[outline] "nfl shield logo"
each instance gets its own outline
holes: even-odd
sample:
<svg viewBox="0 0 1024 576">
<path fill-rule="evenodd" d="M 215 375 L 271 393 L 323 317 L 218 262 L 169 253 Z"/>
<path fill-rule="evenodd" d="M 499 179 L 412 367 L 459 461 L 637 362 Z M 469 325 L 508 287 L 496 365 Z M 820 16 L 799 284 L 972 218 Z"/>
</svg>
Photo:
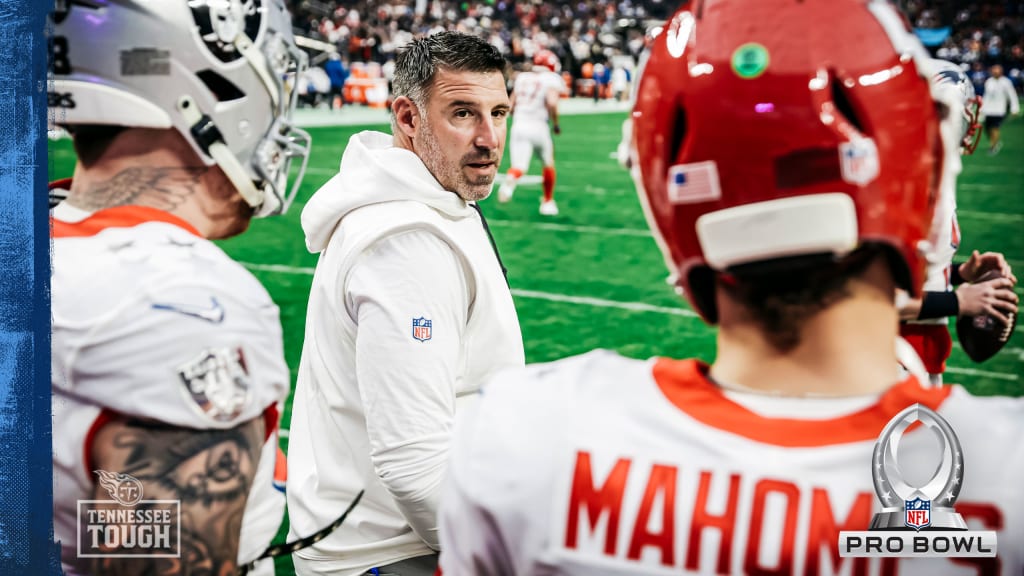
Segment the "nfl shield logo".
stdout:
<svg viewBox="0 0 1024 576">
<path fill-rule="evenodd" d="M 931 501 L 919 498 L 905 501 L 905 525 L 918 531 L 930 525 L 930 517 Z"/>
<path fill-rule="evenodd" d="M 860 186 L 868 184 L 878 176 L 880 169 L 877 147 L 871 138 L 858 138 L 839 145 L 841 178 L 845 181 Z"/>
<path fill-rule="evenodd" d="M 422 342 L 425 341 L 430 340 L 432 336 L 432 321 L 421 317 L 412 320 L 412 332 L 413 338 Z"/>
</svg>

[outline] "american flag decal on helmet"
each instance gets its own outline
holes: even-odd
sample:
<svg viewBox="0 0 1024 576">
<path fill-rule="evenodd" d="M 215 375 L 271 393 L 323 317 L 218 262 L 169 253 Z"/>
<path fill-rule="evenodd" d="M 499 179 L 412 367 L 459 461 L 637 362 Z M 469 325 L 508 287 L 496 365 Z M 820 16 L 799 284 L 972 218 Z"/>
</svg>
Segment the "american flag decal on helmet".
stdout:
<svg viewBox="0 0 1024 576">
<path fill-rule="evenodd" d="M 668 185 L 667 190 L 670 201 L 674 204 L 686 204 L 704 202 L 712 202 L 721 199 L 721 187 L 716 163 L 712 160 L 687 164 L 678 164 L 670 167 L 668 173 Z"/>
</svg>

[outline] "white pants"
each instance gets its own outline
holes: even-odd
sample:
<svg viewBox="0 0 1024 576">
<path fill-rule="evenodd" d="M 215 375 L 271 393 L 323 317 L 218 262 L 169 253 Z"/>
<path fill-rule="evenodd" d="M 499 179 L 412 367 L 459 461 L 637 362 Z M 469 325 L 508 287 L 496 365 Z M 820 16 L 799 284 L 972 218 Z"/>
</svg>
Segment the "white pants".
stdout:
<svg viewBox="0 0 1024 576">
<path fill-rule="evenodd" d="M 552 137 L 546 122 L 530 121 L 513 122 L 509 140 L 510 166 L 526 174 L 532 156 L 536 155 L 541 159 L 545 166 L 554 166 Z"/>
</svg>

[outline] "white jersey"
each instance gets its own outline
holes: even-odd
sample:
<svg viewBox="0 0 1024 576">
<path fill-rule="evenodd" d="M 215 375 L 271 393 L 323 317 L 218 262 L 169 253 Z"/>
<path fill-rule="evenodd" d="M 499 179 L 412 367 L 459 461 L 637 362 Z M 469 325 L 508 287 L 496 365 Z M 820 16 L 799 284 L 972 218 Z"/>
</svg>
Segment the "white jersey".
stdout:
<svg viewBox="0 0 1024 576">
<path fill-rule="evenodd" d="M 940 192 L 936 203 L 929 241 L 932 245 L 926 264 L 926 274 L 923 290 L 927 292 L 947 292 L 953 289 L 951 281 L 951 267 L 961 241 L 961 235 L 957 217 L 956 182 L 962 170 L 959 141 L 961 128 L 959 115 L 952 114 L 941 122 L 941 127 L 945 148 Z M 933 85 L 933 91 L 938 97 L 947 101 L 951 107 L 963 101 L 956 87 L 948 83 Z M 948 324 L 948 317 L 910 321 L 914 324 Z M 898 307 L 902 305 L 902 299 L 910 297 L 901 291 L 897 301 Z"/>
<path fill-rule="evenodd" d="M 52 390 L 54 494 L 54 532 L 61 545 L 65 573 L 77 574 L 77 501 L 93 499 L 97 478 L 90 460 L 90 438 L 110 416 L 121 415 L 149 419 L 180 428 L 228 429 L 261 415 L 267 419 L 267 437 L 243 522 L 239 560 L 249 562 L 266 548 L 283 519 L 284 496 L 270 486 L 275 464 L 277 413 L 289 390 L 289 372 L 284 360 L 278 310 L 266 291 L 250 273 L 180 219 L 159 210 L 136 206 L 115 207 L 89 214 L 63 204 L 55 208 L 53 223 L 52 327 Z"/>
<path fill-rule="evenodd" d="M 959 387 L 923 388 L 912 377 L 876 396 L 841 398 L 794 398 L 724 391 L 707 379 L 707 366 L 695 360 L 628 360 L 604 350 L 504 374 L 484 388 L 479 405 L 457 428 L 442 513 L 442 569 L 445 574 L 762 574 L 929 575 L 1020 574 L 1024 568 L 1024 442 L 1024 399 L 973 397 Z M 916 401 L 937 410 L 957 432 L 967 467 L 957 509 L 972 529 L 997 530 L 999 559 L 843 559 L 838 556 L 838 533 L 843 530 L 866 530 L 879 505 L 872 486 L 871 462 L 874 443 L 889 419 Z M 907 480 L 921 485 L 934 468 L 907 466 L 922 457 L 934 465 L 939 446 L 924 426 L 905 434 L 898 449 Z"/>
<path fill-rule="evenodd" d="M 520 123 L 539 123 L 546 124 L 549 119 L 547 104 L 548 95 L 552 90 L 560 94 L 565 90 L 565 83 L 559 75 L 546 69 L 535 67 L 533 71 L 526 71 L 521 73 L 516 77 L 513 88 L 513 92 L 515 96 L 515 107 L 513 111 L 513 128 Z"/>
<path fill-rule="evenodd" d="M 301 215 L 309 249 L 320 254 L 309 298 L 305 338 L 295 394 L 289 440 L 289 514 L 292 539 L 308 536 L 333 522 L 363 489 L 365 494 L 344 523 L 324 539 L 293 555 L 298 573 L 350 575 L 409 558 L 433 554 L 437 547 L 437 509 L 455 415 L 474 399 L 479 386 L 501 369 L 525 365 L 521 336 L 511 294 L 478 212 L 454 193 L 443 189 L 413 152 L 393 146 L 391 135 L 364 131 L 350 138 L 338 174 L 318 190 Z"/>
<path fill-rule="evenodd" d="M 1012 82 L 1008 77 L 1002 76 L 998 78 L 990 77 L 984 82 L 984 93 L 980 113 L 985 116 L 992 116 L 999 117 L 1018 113 L 1020 108 L 1017 94 Z"/>
<path fill-rule="evenodd" d="M 962 169 L 962 161 L 957 147 L 950 146 L 954 149 L 945 155 L 940 192 L 935 209 L 932 236 L 934 247 L 927 264 L 924 291 L 951 291 L 950 267 L 960 244 L 961 238 L 957 216 L 956 185 L 957 178 Z M 942 129 L 948 129 L 945 122 Z"/>
</svg>

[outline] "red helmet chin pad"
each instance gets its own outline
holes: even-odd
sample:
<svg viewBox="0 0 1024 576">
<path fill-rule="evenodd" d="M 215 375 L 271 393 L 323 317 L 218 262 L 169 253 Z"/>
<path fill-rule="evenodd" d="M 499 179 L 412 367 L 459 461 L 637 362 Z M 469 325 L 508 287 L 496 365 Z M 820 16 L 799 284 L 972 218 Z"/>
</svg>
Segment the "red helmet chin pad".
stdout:
<svg viewBox="0 0 1024 576">
<path fill-rule="evenodd" d="M 632 116 L 639 170 L 634 172 L 639 194 L 667 261 L 692 305 L 707 320 L 714 322 L 713 295 L 693 293 L 713 286 L 707 276 L 695 277 L 693 271 L 744 262 L 718 257 L 724 253 L 749 262 L 822 251 L 821 245 L 836 246 L 837 238 L 804 242 L 805 229 L 820 228 L 823 234 L 844 223 L 850 230 L 847 248 L 830 250 L 840 255 L 866 242 L 887 244 L 901 257 L 906 270 L 895 272 L 904 288 L 916 295 L 924 279 L 923 241 L 928 239 L 940 181 L 942 151 L 938 118 L 927 81 L 918 70 L 917 56 L 907 46 L 921 48 L 906 29 L 894 29 L 895 10 L 884 3 L 864 0 L 762 0 L 755 2 L 711 0 L 683 7 L 655 40 Z M 708 233 L 702 241 L 698 228 L 731 209 L 754 210 L 777 203 L 776 216 L 814 196 L 838 201 L 838 205 L 800 214 L 824 214 L 831 219 L 844 203 L 843 194 L 853 200 L 845 223 L 792 220 L 781 229 L 771 213 L 748 217 L 760 226 L 739 228 L 732 246 L 714 245 Z M 891 10 L 884 25 L 878 11 Z M 758 254 L 759 245 L 776 244 Z"/>
</svg>

